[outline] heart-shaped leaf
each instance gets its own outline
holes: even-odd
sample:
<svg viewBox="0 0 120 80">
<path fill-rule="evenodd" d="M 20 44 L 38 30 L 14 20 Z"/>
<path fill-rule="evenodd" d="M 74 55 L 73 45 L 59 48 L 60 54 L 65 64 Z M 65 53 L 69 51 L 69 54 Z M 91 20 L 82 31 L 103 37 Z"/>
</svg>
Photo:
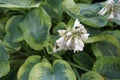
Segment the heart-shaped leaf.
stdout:
<svg viewBox="0 0 120 80">
<path fill-rule="evenodd" d="M 22 32 L 21 31 L 18 25 L 21 21 L 22 23 L 22 20 L 25 18 L 22 16 L 14 16 L 10 18 L 7 22 L 5 30 L 7 34 L 8 35 L 9 35 L 13 43 L 14 42 L 19 42 L 23 40 Z"/>
<path fill-rule="evenodd" d="M 16 80 L 28 80 L 29 74 L 34 65 L 40 62 L 41 61 L 41 57 L 36 55 L 32 56 L 30 56 L 20 68 L 18 72 L 17 77 L 18 79 Z"/>
<path fill-rule="evenodd" d="M 62 60 L 56 60 L 53 62 L 53 66 L 48 62 L 42 62 L 35 65 L 32 69 L 29 76 L 29 80 L 76 80 L 75 74 L 74 73 L 72 69 L 68 63 L 66 61 Z"/>
<path fill-rule="evenodd" d="M 10 66 L 9 62 L 1 62 L 0 60 L 0 78 L 6 75 L 10 70 Z"/>
<path fill-rule="evenodd" d="M 99 59 L 98 59 L 94 65 L 93 68 L 93 70 L 98 72 L 100 74 L 106 78 L 113 80 L 113 79 L 118 80 L 120 79 L 120 57 L 103 57 Z"/>
<path fill-rule="evenodd" d="M 35 50 L 40 50 L 45 46 L 49 39 L 49 31 L 51 26 L 51 22 L 50 18 L 43 8 L 40 7 L 40 9 L 36 9 L 32 10 L 29 12 L 28 13 L 26 17 L 22 23 L 20 23 L 20 27 L 23 33 L 24 39 L 30 46 L 32 48 Z"/>
<path fill-rule="evenodd" d="M 4 40 L 6 46 L 7 44 L 7 46 L 16 50 L 19 50 L 21 47 L 21 43 L 19 43 L 23 40 L 23 36 L 21 31 L 18 25 L 23 19 L 25 17 L 21 16 L 14 16 L 8 20 L 5 28 L 6 34 Z"/>
<path fill-rule="evenodd" d="M 104 79 L 101 75 L 96 72 L 92 71 L 89 71 L 89 72 L 82 74 L 81 79 L 82 80 L 104 80 Z"/>
</svg>

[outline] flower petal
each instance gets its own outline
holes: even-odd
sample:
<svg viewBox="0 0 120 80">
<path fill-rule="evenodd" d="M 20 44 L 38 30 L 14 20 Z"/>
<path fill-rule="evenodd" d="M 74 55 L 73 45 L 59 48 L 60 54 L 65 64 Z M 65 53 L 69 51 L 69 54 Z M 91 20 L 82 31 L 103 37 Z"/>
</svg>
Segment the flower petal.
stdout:
<svg viewBox="0 0 120 80">
<path fill-rule="evenodd" d="M 110 14 L 108 19 L 114 19 L 115 18 L 113 12 L 110 13 L 112 14 Z"/>
<path fill-rule="evenodd" d="M 67 31 L 65 30 L 58 30 L 58 31 L 60 35 L 60 36 L 64 36 Z"/>
<path fill-rule="evenodd" d="M 72 38 L 68 39 L 68 41 L 66 42 L 66 46 L 69 47 L 71 46 L 72 42 Z"/>
<path fill-rule="evenodd" d="M 74 28 L 80 24 L 79 20 L 77 18 L 74 23 L 73 29 Z"/>
<path fill-rule="evenodd" d="M 106 7 L 102 8 L 98 13 L 98 14 L 103 15 L 105 15 L 108 9 L 106 9 Z"/>
<path fill-rule="evenodd" d="M 57 45 L 59 46 L 64 45 L 65 42 L 64 37 L 62 37 L 57 40 L 56 41 Z"/>
<path fill-rule="evenodd" d="M 86 41 L 88 38 L 89 34 L 88 33 L 86 34 L 82 34 L 81 36 L 81 40 Z"/>
<path fill-rule="evenodd" d="M 74 50 L 74 54 L 76 51 L 83 51 L 84 43 L 82 41 L 77 38 L 75 38 Z"/>
</svg>

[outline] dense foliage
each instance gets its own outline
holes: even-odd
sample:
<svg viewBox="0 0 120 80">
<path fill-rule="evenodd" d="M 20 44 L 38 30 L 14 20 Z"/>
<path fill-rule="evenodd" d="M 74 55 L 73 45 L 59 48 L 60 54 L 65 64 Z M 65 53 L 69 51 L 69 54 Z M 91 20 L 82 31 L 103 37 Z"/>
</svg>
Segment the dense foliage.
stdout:
<svg viewBox="0 0 120 80">
<path fill-rule="evenodd" d="M 103 15 L 99 15 L 99 11 L 106 6 L 104 0 L 99 1 L 95 0 L 0 0 L 0 80 L 120 80 L 120 26 L 119 28 L 120 22 L 120 16 L 114 19 L 110 12 L 107 12 Z M 77 19 L 82 23 L 89 34 L 89 38 L 84 41 L 84 49 L 80 51 L 68 50 L 60 50 L 56 52 L 52 52 L 57 39 L 58 40 L 61 37 L 57 31 L 60 30 L 66 30 L 73 27 L 75 19 Z M 120 6 L 118 6 L 118 10 L 114 12 L 120 12 Z M 116 3 L 120 0 L 114 0 Z M 60 46 L 55 46 L 58 47 Z"/>
</svg>

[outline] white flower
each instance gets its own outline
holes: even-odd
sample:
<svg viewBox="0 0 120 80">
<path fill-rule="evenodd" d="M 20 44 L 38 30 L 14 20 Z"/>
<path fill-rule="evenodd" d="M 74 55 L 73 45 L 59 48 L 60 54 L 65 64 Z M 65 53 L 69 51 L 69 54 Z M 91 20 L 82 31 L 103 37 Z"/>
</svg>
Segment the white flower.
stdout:
<svg viewBox="0 0 120 80">
<path fill-rule="evenodd" d="M 98 13 L 98 14 L 103 15 L 105 15 L 107 13 L 111 14 L 109 15 L 109 19 L 116 19 L 120 20 L 120 17 L 117 16 L 120 15 L 119 11 L 120 13 L 120 0 L 117 1 L 119 2 L 116 3 L 112 0 L 107 0 L 105 3 L 105 7 L 101 9 Z"/>
<path fill-rule="evenodd" d="M 68 41 L 66 43 L 67 48 L 70 50 L 72 50 L 74 47 L 74 41 L 71 36 L 69 40 L 68 38 Z"/>
<path fill-rule="evenodd" d="M 74 49 L 74 53 L 77 51 L 83 51 L 84 43 L 80 40 L 77 38 L 75 38 Z"/>
<path fill-rule="evenodd" d="M 109 9 L 103 8 L 98 12 L 98 14 L 103 15 L 105 15 L 108 10 Z"/>
<path fill-rule="evenodd" d="M 108 12 L 106 11 L 110 11 L 114 5 L 114 1 L 112 0 L 108 0 L 104 3 L 106 4 L 104 8 L 102 8 L 99 12 L 100 15 L 104 15 Z"/>
<path fill-rule="evenodd" d="M 65 37 L 63 37 L 59 38 L 56 42 L 56 45 L 59 46 L 60 50 L 62 49 L 66 49 L 66 42 Z"/>
<path fill-rule="evenodd" d="M 64 36 L 66 32 L 66 30 L 58 30 L 58 31 L 60 35 L 60 36 Z"/>
<path fill-rule="evenodd" d="M 87 40 L 89 35 L 87 32 L 87 31 L 84 27 L 84 25 L 80 24 L 79 20 L 77 19 L 76 19 L 72 29 L 64 30 L 58 30 L 59 33 L 61 37 L 57 40 L 56 41 L 55 45 L 53 49 L 53 52 L 56 52 L 62 50 L 74 50 L 74 52 L 79 51 L 83 51 L 84 45 L 83 41 Z"/>
<path fill-rule="evenodd" d="M 80 24 L 79 20 L 77 19 L 76 19 L 74 24 L 73 27 L 74 28 Z"/>
<path fill-rule="evenodd" d="M 72 32 L 67 32 L 66 35 L 67 37 L 72 35 Z"/>
<path fill-rule="evenodd" d="M 82 35 L 81 34 L 81 39 L 82 41 L 86 41 L 88 38 L 89 34 L 87 33 Z"/>
<path fill-rule="evenodd" d="M 53 50 L 54 54 L 55 53 L 58 51 L 56 47 L 56 45 L 55 43 Z"/>
<path fill-rule="evenodd" d="M 109 17 L 109 19 L 114 19 L 115 18 L 113 13 L 112 11 Z"/>
<path fill-rule="evenodd" d="M 72 45 L 72 36 L 70 39 L 68 39 L 67 43 L 66 41 L 66 46 L 69 47 Z"/>
<path fill-rule="evenodd" d="M 78 19 L 76 19 L 74 25 L 73 24 L 73 29 L 77 29 L 81 27 L 82 27 L 82 23 L 81 25 Z"/>
<path fill-rule="evenodd" d="M 56 41 L 57 45 L 59 45 L 60 47 L 61 43 L 64 43 L 65 42 L 64 37 L 62 37 L 60 38 Z"/>
</svg>

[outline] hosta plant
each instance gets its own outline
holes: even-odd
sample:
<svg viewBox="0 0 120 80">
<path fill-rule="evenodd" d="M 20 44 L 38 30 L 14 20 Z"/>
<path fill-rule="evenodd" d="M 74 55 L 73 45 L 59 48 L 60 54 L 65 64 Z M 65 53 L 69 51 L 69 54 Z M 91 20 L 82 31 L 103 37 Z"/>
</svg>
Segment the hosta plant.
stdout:
<svg viewBox="0 0 120 80">
<path fill-rule="evenodd" d="M 120 80 L 120 26 L 119 28 L 120 22 L 120 0 L 103 0 L 99 1 L 97 0 L 0 0 L 0 80 Z"/>
</svg>

